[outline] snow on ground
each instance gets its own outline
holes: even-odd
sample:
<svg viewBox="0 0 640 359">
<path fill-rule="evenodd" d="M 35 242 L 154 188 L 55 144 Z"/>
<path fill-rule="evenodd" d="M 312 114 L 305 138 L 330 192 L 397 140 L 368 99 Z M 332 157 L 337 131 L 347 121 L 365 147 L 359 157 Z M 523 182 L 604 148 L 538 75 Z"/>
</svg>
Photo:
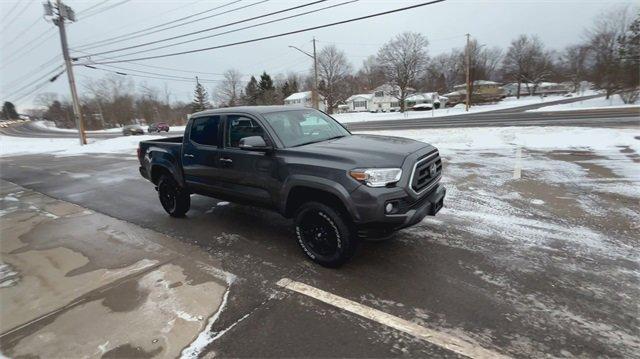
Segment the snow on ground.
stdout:
<svg viewBox="0 0 640 359">
<path fill-rule="evenodd" d="M 547 106 L 536 109 L 528 110 L 527 112 L 561 111 L 580 110 L 585 110 L 605 108 L 636 108 L 640 109 L 640 103 L 636 102 L 635 104 L 625 104 L 619 94 L 612 95 L 608 100 L 603 97 L 590 99 L 571 103 L 554 105 Z"/>
<path fill-rule="evenodd" d="M 46 153 L 58 156 L 68 156 L 86 154 L 96 154 L 100 153 L 115 154 L 128 154 L 136 156 L 136 150 L 140 141 L 161 138 L 160 136 L 145 135 L 141 136 L 124 136 L 104 140 L 92 139 L 88 139 L 89 144 L 81 147 L 77 138 L 30 138 L 7 136 L 0 136 L 0 157 L 17 155 Z"/>
<path fill-rule="evenodd" d="M 386 113 L 378 113 L 362 112 L 335 114 L 331 116 L 342 123 L 393 120 L 398 120 L 429 117 L 441 117 L 457 115 L 468 113 L 477 113 L 489 111 L 505 109 L 567 99 L 565 96 L 556 95 L 544 97 L 534 96 L 521 97 L 519 100 L 515 97 L 508 97 L 498 103 L 482 105 L 472 106 L 469 112 L 465 111 L 464 104 L 459 104 L 451 108 L 446 108 L 429 111 L 411 111 L 403 113 L 396 112 Z M 594 91 L 585 92 L 584 96 L 592 95 L 596 93 Z"/>
<path fill-rule="evenodd" d="M 493 128 L 489 127 L 471 128 L 455 128 L 412 130 L 369 131 L 357 132 L 410 138 L 429 143 L 439 148 L 441 152 L 465 149 L 493 149 L 521 147 L 536 149 L 613 149 L 617 146 L 628 146 L 640 153 L 640 141 L 633 137 L 638 135 L 638 129 L 571 127 L 531 127 L 505 127 Z"/>
<path fill-rule="evenodd" d="M 77 133 L 77 129 L 73 128 L 73 129 L 58 128 L 52 121 L 32 121 L 31 124 L 36 127 L 39 128 L 52 131 L 64 132 L 73 133 Z M 86 131 L 86 133 L 93 133 L 97 134 L 102 133 L 122 133 L 122 127 L 116 127 L 112 128 L 100 130 Z M 170 131 L 184 131 L 186 126 L 170 126 Z M 140 125 L 146 133 L 148 130 L 148 125 Z"/>
</svg>

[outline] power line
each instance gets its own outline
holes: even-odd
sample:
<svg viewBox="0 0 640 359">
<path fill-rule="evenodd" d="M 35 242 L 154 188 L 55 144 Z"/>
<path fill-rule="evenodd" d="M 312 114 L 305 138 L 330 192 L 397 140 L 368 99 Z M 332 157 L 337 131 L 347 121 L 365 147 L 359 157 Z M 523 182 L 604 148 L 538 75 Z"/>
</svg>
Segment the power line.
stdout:
<svg viewBox="0 0 640 359">
<path fill-rule="evenodd" d="M 35 21 L 30 24 L 26 27 L 25 27 L 23 31 L 22 31 L 12 39 L 8 42 L 3 45 L 5 47 L 10 45 L 16 41 L 23 35 L 33 28 L 41 19 L 40 17 L 39 17 L 35 19 Z"/>
<path fill-rule="evenodd" d="M 2 19 L 3 21 L 7 19 L 13 11 L 17 8 L 20 3 L 20 1 L 19 0 L 15 2 L 15 3 L 11 9 L 6 12 Z"/>
<path fill-rule="evenodd" d="M 5 32 L 9 26 L 18 19 L 26 10 L 29 6 L 34 0 L 31 0 L 26 2 L 24 7 L 14 16 L 12 16 L 8 23 L 5 24 L 2 30 L 2 32 Z"/>
<path fill-rule="evenodd" d="M 159 69 L 191 74 L 194 75 L 206 75 L 223 76 L 226 74 L 222 73 L 209 72 L 197 70 L 187 70 L 170 67 L 153 65 L 136 62 L 128 62 L 128 64 L 134 65 L 146 68 Z M 102 56 L 100 57 L 96 57 L 100 60 L 113 60 L 117 58 Z M 282 56 L 278 54 L 278 56 L 265 60 L 268 62 L 272 60 L 278 59 L 280 63 Z M 249 77 L 254 76 L 251 74 L 241 73 L 242 76 Z M 272 67 L 268 72 L 276 72 Z M 262 60 L 259 65 L 263 65 L 266 63 Z M 93 61 L 87 64 L 92 65 Z M 300 62 L 297 59 L 295 63 Z M 87 65 L 85 64 L 76 64 L 79 65 Z M 288 64 L 283 67 L 289 66 Z M 284 66 L 278 66 L 279 68 Z M 259 72 L 264 70 L 260 70 Z"/>
<path fill-rule="evenodd" d="M 134 62 L 128 62 L 131 64 L 143 67 L 153 68 L 180 72 L 194 74 L 203 74 L 210 75 L 223 76 L 223 73 L 216 73 L 200 71 L 192 70 L 185 70 L 168 67 L 145 64 Z M 107 57 L 98 57 L 98 59 L 113 60 L 117 58 Z M 77 50 L 73 50 L 75 51 L 88 54 L 89 53 Z M 86 65 L 84 64 L 76 64 L 79 65 Z M 93 63 L 88 63 L 91 64 Z"/>
<path fill-rule="evenodd" d="M 21 47 L 10 55 L 9 58 L 5 59 L 3 64 L 0 67 L 2 69 L 11 64 L 15 62 L 15 60 L 19 59 L 23 56 L 31 52 L 49 40 L 57 34 L 52 33 L 48 34 L 50 35 L 43 38 L 41 37 L 46 34 L 51 29 L 47 29 L 38 36 L 32 40 L 27 42 Z M 35 43 L 33 42 L 39 39 L 41 40 Z M 21 51 L 26 48 L 29 47 L 26 51 Z"/>
<path fill-rule="evenodd" d="M 243 0 L 235 0 L 228 3 L 193 14 L 177 19 L 153 26 L 127 34 L 125 34 L 102 40 L 93 42 L 90 44 L 79 46 L 80 49 L 89 49 L 131 39 L 134 38 L 148 35 L 159 31 L 163 31 L 171 28 L 162 29 L 144 34 L 140 34 L 148 31 L 162 27 L 197 16 L 202 14 L 220 9 L 224 7 L 232 5 Z M 248 5 L 222 12 L 196 20 L 198 21 L 243 9 L 250 6 L 257 5 L 255 4 Z M 180 26 L 193 23 L 194 21 L 180 25 Z M 269 0 L 265 0 L 261 2 L 268 1 Z"/>
<path fill-rule="evenodd" d="M 118 27 L 112 27 L 105 29 L 105 33 L 110 33 L 114 30 L 116 31 L 120 31 L 125 28 L 131 27 L 131 25 L 138 25 L 141 23 L 147 22 L 165 14 L 174 12 L 180 9 L 193 4 L 204 1 L 205 0 L 196 0 L 186 4 L 181 4 L 180 6 L 173 8 L 167 10 L 156 14 L 146 14 L 144 19 L 129 22 L 123 25 L 118 24 Z M 89 36 L 82 39 L 82 41 L 87 40 L 93 38 L 93 36 Z M 93 44 L 97 42 L 93 41 L 90 43 Z M 89 46 L 85 44 L 84 46 Z"/>
<path fill-rule="evenodd" d="M 285 9 L 261 15 L 233 22 L 220 25 L 213 27 L 200 30 L 188 33 L 167 38 L 122 48 L 113 50 L 105 51 L 93 54 L 94 55 L 100 55 L 109 53 L 118 52 L 130 49 L 147 46 L 158 43 L 172 40 L 218 29 L 238 24 L 281 13 L 308 6 L 327 1 L 328 0 L 316 0 L 316 1 L 309 3 L 292 7 Z M 261 2 L 251 4 L 253 5 L 260 3 Z M 269 1 L 268 0 L 264 0 L 260 2 Z M 92 55 L 82 56 L 87 57 Z"/>
<path fill-rule="evenodd" d="M 234 46 L 261 41 L 310 31 L 344 24 L 363 20 L 381 16 L 413 9 L 446 1 L 447 0 L 432 0 L 432 1 L 400 8 L 349 19 L 322 25 L 314 26 L 287 32 L 278 34 L 272 35 L 246 40 L 215 46 L 191 50 L 184 51 L 152 56 L 103 62 L 97 62 L 97 64 L 106 64 L 145 60 L 175 56 L 206 51 Z"/>
<path fill-rule="evenodd" d="M 61 55 L 59 54 L 39 65 L 33 70 L 29 73 L 20 77 L 5 85 L 3 85 L 4 89 L 8 90 L 16 85 L 17 85 L 32 77 L 48 67 L 53 64 L 51 62 Z"/>
<path fill-rule="evenodd" d="M 91 6 L 85 9 L 78 12 L 78 15 L 85 13 L 97 7 L 98 7 L 107 2 L 111 0 L 104 0 L 100 2 Z"/>
<path fill-rule="evenodd" d="M 15 98 L 14 99 L 13 101 L 18 101 L 29 95 L 33 94 L 41 88 L 48 84 L 48 83 L 56 81 L 59 76 L 63 74 L 66 70 L 63 69 L 52 77 L 47 79 L 39 84 L 33 89 L 30 91 Z M 39 81 L 48 76 L 59 69 L 59 68 L 63 66 L 61 65 L 53 71 L 50 72 L 46 75 L 31 83 L 17 91 L 15 92 L 17 93 L 26 88 L 32 86 L 35 82 Z"/>
<path fill-rule="evenodd" d="M 109 10 L 116 7 L 131 1 L 132 0 L 124 0 L 122 1 L 103 8 L 95 10 L 96 11 L 91 12 L 88 14 L 84 15 L 84 19 L 86 19 L 90 17 L 101 13 Z"/>
<path fill-rule="evenodd" d="M 90 65 L 84 65 L 85 67 L 96 70 L 99 70 L 112 73 L 123 76 L 130 76 L 144 78 L 154 79 L 175 81 L 180 82 L 195 82 L 193 77 L 176 76 L 142 71 L 107 65 L 102 65 L 109 67 L 114 68 L 121 71 L 112 70 L 98 67 Z M 207 83 L 218 83 L 224 80 L 210 79 L 205 79 L 199 78 L 200 82 Z M 129 71 L 145 73 L 154 75 L 155 76 L 143 75 L 134 73 L 122 72 L 124 71 Z"/>
<path fill-rule="evenodd" d="M 325 10 L 342 6 L 359 1 L 360 0 L 349 0 L 344 2 L 296 14 L 277 19 L 272 20 L 235 29 L 211 35 L 200 37 L 193 39 L 156 47 L 149 49 L 141 50 L 117 56 L 118 57 L 123 57 L 157 50 L 193 42 L 211 38 L 237 32 L 248 29 L 262 26 L 298 17 Z M 226 27 L 234 24 L 234 23 L 217 26 L 216 28 Z M 288 11 L 291 9 L 286 9 L 278 12 Z M 265 17 L 273 14 L 262 15 Z M 246 22 L 244 20 L 235 23 Z M 326 0 L 316 1 L 317 3 Z M 122 51 L 120 50 L 115 50 L 112 52 L 118 51 Z M 136 48 L 140 46 L 132 46 Z M 104 54 L 109 52 L 103 52 Z M 308 4 L 304 6 L 311 5 Z M 299 8 L 299 6 L 294 8 Z"/>
</svg>

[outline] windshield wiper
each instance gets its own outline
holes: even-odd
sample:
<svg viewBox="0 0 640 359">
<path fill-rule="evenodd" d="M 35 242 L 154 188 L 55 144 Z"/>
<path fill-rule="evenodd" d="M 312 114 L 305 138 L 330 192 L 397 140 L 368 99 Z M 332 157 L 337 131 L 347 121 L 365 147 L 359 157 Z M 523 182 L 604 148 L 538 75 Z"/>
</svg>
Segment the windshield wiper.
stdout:
<svg viewBox="0 0 640 359">
<path fill-rule="evenodd" d="M 314 141 L 303 143 L 296 145 L 290 147 L 297 147 L 310 144 L 322 142 L 331 140 L 339 138 L 346 137 L 346 135 L 339 135 L 337 136 L 336 136 L 324 139 Z"/>
</svg>

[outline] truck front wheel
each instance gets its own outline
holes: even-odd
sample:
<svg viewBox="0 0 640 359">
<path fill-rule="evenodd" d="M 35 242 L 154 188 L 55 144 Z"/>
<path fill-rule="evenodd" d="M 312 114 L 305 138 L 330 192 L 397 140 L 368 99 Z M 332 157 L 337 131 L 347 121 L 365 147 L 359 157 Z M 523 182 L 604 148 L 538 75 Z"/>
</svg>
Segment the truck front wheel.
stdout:
<svg viewBox="0 0 640 359">
<path fill-rule="evenodd" d="M 336 210 L 324 204 L 316 202 L 308 202 L 300 207 L 297 212 L 295 220 L 295 229 L 298 242 L 304 253 L 315 262 L 323 266 L 335 268 L 339 267 L 351 258 L 356 251 L 358 239 L 354 232 L 353 227 L 349 219 Z"/>
<path fill-rule="evenodd" d="M 158 182 L 158 192 L 160 201 L 163 207 L 168 214 L 173 217 L 183 217 L 190 208 L 190 194 L 182 189 L 172 176 L 166 174 L 161 176 Z"/>
</svg>

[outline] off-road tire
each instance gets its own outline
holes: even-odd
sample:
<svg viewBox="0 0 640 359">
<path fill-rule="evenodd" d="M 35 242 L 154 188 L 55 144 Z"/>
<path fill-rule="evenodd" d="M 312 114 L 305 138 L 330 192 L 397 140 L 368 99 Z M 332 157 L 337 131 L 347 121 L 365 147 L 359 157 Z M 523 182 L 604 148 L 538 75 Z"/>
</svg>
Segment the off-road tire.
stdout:
<svg viewBox="0 0 640 359">
<path fill-rule="evenodd" d="M 158 182 L 158 193 L 160 201 L 163 207 L 168 214 L 173 217 L 184 217 L 190 208 L 190 194 L 181 187 L 172 176 L 164 174 L 160 178 Z"/>
<path fill-rule="evenodd" d="M 357 248 L 359 241 L 350 218 L 345 214 L 338 210 L 318 202 L 307 202 L 298 208 L 295 218 L 295 230 L 298 243 L 306 256 L 315 262 L 325 267 L 336 268 L 341 266 L 353 256 Z"/>
</svg>

